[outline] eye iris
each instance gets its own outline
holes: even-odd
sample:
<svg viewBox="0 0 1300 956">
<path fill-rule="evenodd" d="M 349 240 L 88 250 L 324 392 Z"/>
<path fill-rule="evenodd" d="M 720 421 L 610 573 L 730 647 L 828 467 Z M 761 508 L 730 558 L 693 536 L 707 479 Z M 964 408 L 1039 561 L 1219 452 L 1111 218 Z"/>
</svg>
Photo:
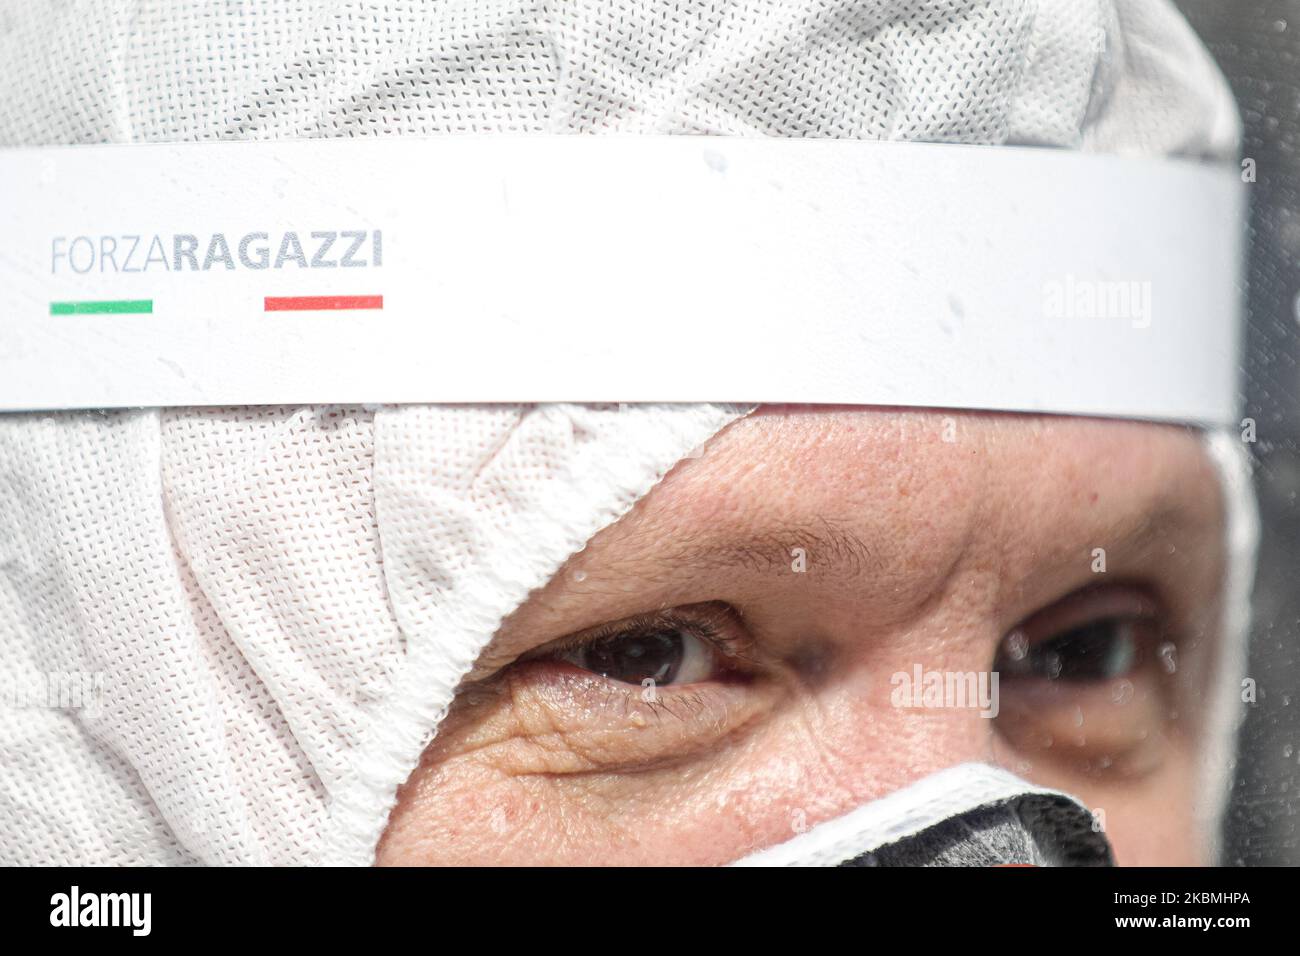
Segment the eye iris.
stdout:
<svg viewBox="0 0 1300 956">
<path fill-rule="evenodd" d="M 585 648 L 582 655 L 582 666 L 604 677 L 635 684 L 651 679 L 657 684 L 670 684 L 680 668 L 684 652 L 684 641 L 680 630 L 661 629 L 647 632 L 622 635 L 593 643 Z"/>
</svg>

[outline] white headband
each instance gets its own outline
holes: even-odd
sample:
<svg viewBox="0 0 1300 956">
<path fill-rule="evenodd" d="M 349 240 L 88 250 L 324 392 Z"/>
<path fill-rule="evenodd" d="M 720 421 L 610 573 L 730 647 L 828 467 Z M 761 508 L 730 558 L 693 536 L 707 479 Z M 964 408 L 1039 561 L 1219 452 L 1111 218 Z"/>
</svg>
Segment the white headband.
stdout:
<svg viewBox="0 0 1300 956">
<path fill-rule="evenodd" d="M 1045 150 L 879 142 L 681 137 L 496 136 L 20 149 L 0 152 L 0 179 L 11 184 L 0 242 L 0 410 L 332 402 L 783 402 L 965 408 L 1079 414 L 1224 425 L 1237 417 L 1238 280 L 1243 186 L 1231 168 Z"/>
</svg>

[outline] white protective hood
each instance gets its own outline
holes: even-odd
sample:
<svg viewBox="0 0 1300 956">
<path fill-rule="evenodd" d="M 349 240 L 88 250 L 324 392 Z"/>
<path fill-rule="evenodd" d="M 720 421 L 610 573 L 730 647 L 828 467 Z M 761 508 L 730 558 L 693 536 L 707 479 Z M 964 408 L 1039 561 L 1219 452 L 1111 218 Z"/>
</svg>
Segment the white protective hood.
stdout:
<svg viewBox="0 0 1300 956">
<path fill-rule="evenodd" d="M 0 671 L 18 683 L 54 673 L 102 674 L 102 701 L 94 708 L 9 707 L 0 713 L 0 863 L 369 863 L 399 786 L 415 766 L 464 674 L 504 617 L 680 460 L 746 410 L 719 406 L 545 406 L 172 409 L 0 416 Z M 518 4 L 512 0 L 252 0 L 238 4 L 0 0 L 0 146 L 490 132 L 659 133 L 800 136 L 1036 145 L 1105 152 L 1231 159 L 1237 140 L 1236 116 L 1224 83 L 1187 26 L 1163 0 L 808 0 L 665 4 L 613 1 Z M 1234 506 L 1231 632 L 1241 638 L 1253 535 L 1239 442 L 1216 440 Z M 1222 741 L 1208 770 L 1221 785 L 1227 768 L 1232 714 L 1225 695 Z M 1226 641 L 1225 688 L 1234 681 L 1241 640 Z"/>
</svg>

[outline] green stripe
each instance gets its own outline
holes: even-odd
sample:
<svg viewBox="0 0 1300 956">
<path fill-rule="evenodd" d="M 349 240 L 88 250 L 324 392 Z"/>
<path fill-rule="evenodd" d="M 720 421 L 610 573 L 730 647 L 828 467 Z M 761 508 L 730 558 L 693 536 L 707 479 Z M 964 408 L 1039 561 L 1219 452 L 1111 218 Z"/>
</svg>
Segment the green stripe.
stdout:
<svg viewBox="0 0 1300 956">
<path fill-rule="evenodd" d="M 151 314 L 153 310 L 153 300 L 101 300 L 97 301 L 51 302 L 50 307 L 50 315 L 97 314 Z"/>
</svg>

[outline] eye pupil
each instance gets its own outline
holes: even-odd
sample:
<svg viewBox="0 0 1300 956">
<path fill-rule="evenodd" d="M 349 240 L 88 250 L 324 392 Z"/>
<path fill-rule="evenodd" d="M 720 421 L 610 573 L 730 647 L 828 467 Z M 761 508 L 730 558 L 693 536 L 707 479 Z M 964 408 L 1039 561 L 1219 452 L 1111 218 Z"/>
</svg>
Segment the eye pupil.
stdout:
<svg viewBox="0 0 1300 956">
<path fill-rule="evenodd" d="M 590 644 L 583 651 L 582 666 L 604 677 L 639 685 L 648 678 L 658 684 L 670 684 L 678 672 L 683 659 L 684 643 L 681 632 L 674 629 L 660 629 L 620 635 Z"/>
</svg>

